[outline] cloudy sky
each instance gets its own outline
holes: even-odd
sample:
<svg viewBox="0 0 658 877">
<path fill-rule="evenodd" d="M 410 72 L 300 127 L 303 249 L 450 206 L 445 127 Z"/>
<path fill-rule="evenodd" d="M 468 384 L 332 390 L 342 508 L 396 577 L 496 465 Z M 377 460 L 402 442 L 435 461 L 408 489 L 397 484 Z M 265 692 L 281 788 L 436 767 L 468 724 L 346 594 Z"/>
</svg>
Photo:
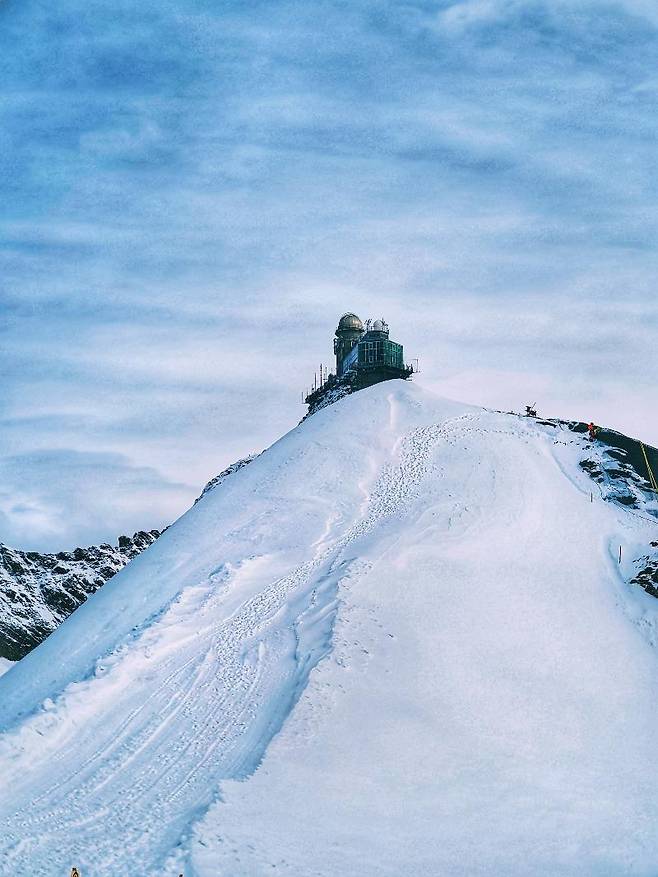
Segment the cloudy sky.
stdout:
<svg viewBox="0 0 658 877">
<path fill-rule="evenodd" d="M 508 410 L 536 401 L 541 413 L 600 421 L 658 445 L 656 256 L 657 190 L 658 5 L 652 0 L 284 0 L 242 3 L 212 0 L 3 0 L 0 11 L 0 540 L 24 548 L 58 550 L 168 523 L 187 507 L 206 480 L 234 459 L 267 446 L 303 416 L 300 393 L 320 361 L 330 362 L 332 331 L 343 310 L 388 318 L 394 338 L 422 363 L 418 382 L 453 398 Z"/>
</svg>

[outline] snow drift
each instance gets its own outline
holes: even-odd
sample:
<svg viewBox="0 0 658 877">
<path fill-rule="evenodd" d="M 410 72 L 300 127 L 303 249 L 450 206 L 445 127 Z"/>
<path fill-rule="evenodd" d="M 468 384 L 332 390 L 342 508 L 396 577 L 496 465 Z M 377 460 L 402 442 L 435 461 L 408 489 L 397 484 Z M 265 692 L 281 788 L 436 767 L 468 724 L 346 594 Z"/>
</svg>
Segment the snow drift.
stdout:
<svg viewBox="0 0 658 877">
<path fill-rule="evenodd" d="M 583 438 L 531 421 L 443 401 L 397 380 L 359 392 L 314 415 L 205 497 L 0 680 L 1 872 L 57 875 L 76 864 L 85 876 L 144 875 L 408 875 L 651 875 L 658 860 L 658 766 L 656 759 L 658 668 L 654 646 L 657 601 L 625 582 L 626 560 L 655 538 L 656 520 L 604 502 L 582 468 Z"/>
</svg>

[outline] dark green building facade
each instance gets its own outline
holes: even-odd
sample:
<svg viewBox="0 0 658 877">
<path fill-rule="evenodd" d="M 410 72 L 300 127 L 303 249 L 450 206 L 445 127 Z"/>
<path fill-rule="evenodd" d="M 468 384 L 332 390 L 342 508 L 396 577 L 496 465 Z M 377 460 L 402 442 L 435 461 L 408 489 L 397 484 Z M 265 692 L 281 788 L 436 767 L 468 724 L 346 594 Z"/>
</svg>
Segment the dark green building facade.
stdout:
<svg viewBox="0 0 658 877">
<path fill-rule="evenodd" d="M 305 400 L 312 411 L 327 404 L 327 399 L 353 392 L 382 381 L 393 379 L 409 379 L 414 369 L 405 363 L 403 346 L 389 338 L 389 327 L 384 320 L 368 321 L 364 324 L 356 314 L 346 313 L 341 318 L 335 331 L 334 352 L 336 359 L 336 372 L 332 374 L 307 396 Z"/>
</svg>

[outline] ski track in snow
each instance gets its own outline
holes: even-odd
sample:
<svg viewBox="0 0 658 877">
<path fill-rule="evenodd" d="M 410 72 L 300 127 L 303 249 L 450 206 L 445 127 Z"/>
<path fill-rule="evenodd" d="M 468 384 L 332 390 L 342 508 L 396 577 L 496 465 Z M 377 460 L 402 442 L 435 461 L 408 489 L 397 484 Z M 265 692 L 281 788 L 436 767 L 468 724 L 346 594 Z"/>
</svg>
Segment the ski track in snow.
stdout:
<svg viewBox="0 0 658 877">
<path fill-rule="evenodd" d="M 159 873 L 168 852 L 188 835 L 191 812 L 200 816 L 211 803 L 223 778 L 245 778 L 256 768 L 271 737 L 276 734 L 296 701 L 313 666 L 329 649 L 339 580 L 348 574 L 353 558 L 349 548 L 388 516 L 401 513 L 426 472 L 429 453 L 439 439 L 449 439 L 471 419 L 471 414 L 446 423 L 421 427 L 399 440 L 395 461 L 385 463 L 373 487 L 365 490 L 364 516 L 340 535 L 330 512 L 314 557 L 246 599 L 226 618 L 223 601 L 229 585 L 239 593 L 240 578 L 268 558 L 253 557 L 237 569 L 218 568 L 207 583 L 186 589 L 162 617 L 145 630 L 137 642 L 98 662 L 95 678 L 71 685 L 58 702 L 0 739 L 0 761 L 5 765 L 1 862 L 6 873 L 32 868 L 37 861 L 61 870 L 76 862 L 93 874 L 111 874 L 126 868 L 143 875 Z M 36 734 L 44 738 L 39 760 L 49 767 L 22 793 L 21 777 L 31 769 L 24 756 L 32 750 L 26 739 Z M 134 703 L 136 655 L 141 682 L 147 679 L 152 693 L 142 702 Z M 113 704 L 99 729 L 88 709 L 104 703 Z M 394 421 L 394 402 L 391 398 L 391 428 Z"/>
<path fill-rule="evenodd" d="M 557 756 L 547 755 L 546 776 L 538 775 L 532 747 L 547 747 L 552 732 L 542 728 L 539 744 L 532 741 L 536 704 L 521 705 L 519 752 L 509 755 L 498 789 L 490 790 L 491 778 L 482 778 L 481 800 L 471 799 L 472 813 L 464 812 L 465 837 L 455 839 L 449 814 L 433 801 L 427 814 L 421 812 L 427 777 L 423 775 L 424 749 L 405 751 L 409 741 L 402 734 L 388 754 L 419 773 L 418 787 L 405 788 L 406 804 L 393 803 L 407 777 L 392 765 L 383 772 L 397 777 L 388 787 L 379 775 L 374 748 L 395 711 L 380 705 L 376 694 L 368 704 L 375 714 L 360 717 L 368 729 L 360 742 L 353 710 L 371 686 L 367 681 L 345 711 L 350 729 L 340 722 L 340 700 L 350 698 L 346 688 L 355 687 L 354 674 L 365 676 L 370 660 L 379 664 L 379 673 L 390 674 L 392 688 L 406 689 L 384 659 L 397 635 L 390 633 L 403 610 L 380 616 L 389 598 L 377 599 L 378 581 L 365 598 L 363 581 L 370 572 L 366 560 L 343 583 L 334 634 L 333 660 L 318 667 L 308 690 L 265 759 L 266 770 L 256 775 L 254 785 L 225 787 L 228 802 L 215 805 L 198 823 L 183 852 L 170 863 L 197 877 L 214 874 L 247 877 L 274 872 L 293 877 L 301 873 L 323 877 L 342 874 L 398 877 L 402 873 L 472 877 L 476 874 L 606 875 L 633 874 L 651 875 L 651 818 L 640 803 L 629 825 L 627 788 L 617 814 L 607 799 L 605 769 L 598 775 L 609 729 L 601 726 L 580 774 L 577 766 L 565 769 L 581 741 L 569 739 L 580 730 L 579 708 L 564 700 L 565 722 L 556 721 Z M 477 542 L 503 542 L 497 591 L 503 596 L 504 624 L 519 626 L 522 645 L 532 643 L 532 633 L 523 631 L 535 580 L 546 583 L 544 570 L 534 570 L 528 559 L 517 561 L 515 555 L 532 555 L 533 542 L 548 550 L 545 566 L 565 579 L 554 595 L 548 587 L 537 592 L 540 643 L 547 642 L 548 653 L 531 654 L 539 678 L 561 662 L 559 629 L 542 630 L 551 617 L 545 610 L 554 598 L 560 603 L 554 615 L 567 629 L 576 619 L 566 598 L 572 581 L 568 564 L 572 547 L 564 552 L 564 567 L 560 563 L 561 545 L 552 542 L 551 515 L 556 513 L 554 489 L 544 496 L 541 490 L 546 468 L 560 470 L 580 493 L 589 495 L 589 479 L 575 464 L 585 445 L 580 438 L 558 434 L 532 422 L 483 413 L 417 429 L 399 441 L 400 465 L 389 469 L 371 495 L 376 501 L 380 487 L 391 500 L 391 513 L 406 516 L 407 538 L 421 545 L 440 544 L 447 554 L 471 553 L 478 570 Z M 437 792 L 458 815 L 469 797 L 469 774 L 477 769 L 480 728 L 476 730 L 464 761 L 457 758 L 454 769 L 464 772 L 455 792 L 450 782 Z M 629 591 L 616 565 L 607 564 L 610 579 L 618 584 L 619 609 L 650 626 L 657 613 L 650 599 Z M 488 609 L 501 611 L 485 590 L 486 566 L 481 575 L 451 585 L 453 591 L 465 586 L 488 608 L 479 611 L 486 625 Z M 434 451 L 442 440 L 458 452 L 446 458 L 458 467 L 458 492 L 446 493 L 442 480 L 447 473 Z M 577 516 L 625 521 L 626 511 L 570 499 Z M 386 556 L 382 565 L 395 566 L 398 536 L 396 530 L 380 533 L 371 555 Z M 497 630 L 495 614 L 490 622 L 505 662 L 509 661 L 506 629 Z M 412 822 L 422 817 L 428 823 L 406 838 L 405 807 Z M 448 662 L 445 673 L 470 680 L 470 670 Z M 432 570 L 438 588 L 448 585 L 450 574 L 437 566 Z M 490 666 L 493 675 L 516 673 L 515 656 L 509 667 Z M 543 704 L 538 696 L 540 720 L 550 719 L 555 706 Z M 413 474 L 413 487 L 395 500 L 401 482 Z M 651 794 L 651 780 L 642 778 L 637 798 Z M 614 591 L 601 590 L 598 601 L 614 604 Z M 413 712 L 427 709 L 420 697 L 406 705 Z M 527 580 L 521 588 L 513 573 L 516 562 Z M 635 749 L 635 739 L 624 741 L 619 757 Z M 493 804 L 509 808 L 501 825 Z M 502 723 L 505 727 L 504 706 L 511 694 L 501 690 Z M 358 793 L 361 772 L 365 773 L 365 801 Z M 649 538 L 656 523 L 643 520 L 645 537 Z M 574 586 L 588 565 L 574 567 Z M 603 538 L 600 553 L 605 568 L 608 541 Z M 637 783 L 637 774 L 627 779 L 621 767 L 622 783 Z M 455 647 L 437 638 L 436 650 Z M 316 775 L 319 787 L 310 794 L 309 782 Z M 327 775 L 326 764 L 336 766 L 338 776 Z M 617 848 L 624 833 L 628 834 L 627 848 Z M 279 809 L 272 817 L 263 801 Z M 480 658 L 475 634 L 473 658 Z M 487 456 L 477 454 L 484 439 Z M 606 820 L 619 821 L 613 833 Z M 597 826 L 597 808 L 602 805 L 603 814 Z M 389 823 L 383 820 L 389 809 L 393 814 Z M 583 702 L 591 696 L 584 685 Z M 549 799 L 542 801 L 544 782 Z M 551 784 L 558 784 L 556 801 Z M 507 561 L 511 580 L 505 579 Z"/>
<path fill-rule="evenodd" d="M 497 472 L 526 443 L 530 454 L 550 456 L 580 490 L 583 483 L 551 449 L 556 437 L 529 423 L 464 408 L 438 422 L 423 423 L 422 407 L 415 397 L 387 391 L 388 423 L 383 423 L 381 439 L 361 460 L 352 520 L 339 512 L 330 495 L 322 506 L 326 515 L 303 561 L 286 570 L 281 558 L 258 552 L 237 563 L 219 563 L 204 580 L 189 586 L 134 638 L 97 661 L 94 676 L 74 683 L 0 738 L 0 763 L 3 779 L 0 795 L 0 869 L 2 873 L 63 874 L 75 863 L 88 877 L 111 877 L 122 872 L 151 877 L 185 866 L 187 874 L 194 870 L 189 849 L 197 828 L 222 807 L 222 781 L 248 779 L 259 767 L 267 749 L 302 696 L 314 668 L 331 651 L 336 613 L 341 612 L 341 635 L 353 605 L 342 602 L 370 567 L 366 545 L 376 538 L 394 555 L 397 521 L 412 515 L 417 541 L 441 536 L 442 544 L 457 551 L 492 525 L 487 517 L 493 509 L 512 534 L 522 515 L 525 540 L 542 531 L 542 503 L 531 502 L 520 479 L 516 507 L 502 503 Z M 459 496 L 444 493 L 441 446 L 464 449 Z M 353 663 L 369 656 L 361 641 L 333 643 L 335 663 Z M 473 438 L 487 437 L 488 457 L 476 458 Z M 385 637 L 371 607 L 361 623 Z M 268 462 L 263 456 L 248 468 L 252 473 Z M 200 874 L 233 874 L 227 870 L 200 870 Z M 332 411 L 316 414 L 302 428 L 321 416 L 337 416 Z M 430 489 L 432 501 L 417 502 Z M 353 398 L 333 406 L 355 405 Z"/>
</svg>

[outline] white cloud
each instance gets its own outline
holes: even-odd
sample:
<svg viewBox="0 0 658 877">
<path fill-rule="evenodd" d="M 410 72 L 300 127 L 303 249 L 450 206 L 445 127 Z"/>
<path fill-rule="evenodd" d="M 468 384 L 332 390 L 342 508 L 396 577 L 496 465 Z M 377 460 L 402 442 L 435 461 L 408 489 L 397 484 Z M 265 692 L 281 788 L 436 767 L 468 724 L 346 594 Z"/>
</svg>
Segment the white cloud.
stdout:
<svg viewBox="0 0 658 877">
<path fill-rule="evenodd" d="M 653 414 L 656 260 L 654 61 L 658 42 L 648 3 L 488 0 L 424 5 L 285 1 L 258 12 L 226 3 L 194 14 L 181 2 L 113 5 L 68 0 L 57 6 L 6 6 L 0 42 L 4 70 L 0 160 L 2 172 L 2 420 L 0 456 L 14 459 L 15 512 L 0 522 L 0 539 L 26 539 L 52 521 L 65 545 L 89 538 L 82 518 L 61 516 L 64 501 L 87 503 L 84 467 L 69 465 L 61 482 L 55 457 L 46 455 L 41 471 L 51 490 L 21 494 L 33 452 L 95 454 L 94 498 L 106 539 L 134 526 L 137 511 L 150 526 L 164 496 L 171 516 L 184 509 L 198 486 L 232 459 L 264 447 L 304 413 L 297 400 L 320 361 L 330 361 L 333 324 L 344 309 L 388 318 L 393 332 L 423 365 L 422 382 L 497 408 L 534 402 L 556 414 L 590 416 L 658 443 L 658 424 Z M 163 481 L 160 490 L 139 474 L 151 467 Z M 124 460 L 118 495 L 111 455 Z"/>
<path fill-rule="evenodd" d="M 467 28 L 473 25 L 486 25 L 493 22 L 502 21 L 516 13 L 522 8 L 523 4 L 520 0 L 460 0 L 460 2 L 454 2 L 438 14 L 437 19 L 439 25 L 450 30 L 458 30 Z"/>
<path fill-rule="evenodd" d="M 0 524 L 5 541 L 28 549 L 56 551 L 115 539 L 120 533 L 163 527 L 177 514 L 181 501 L 187 501 L 190 491 L 187 485 L 169 482 L 150 466 L 133 466 L 123 455 L 60 450 L 53 450 L 0 458 Z"/>
</svg>

